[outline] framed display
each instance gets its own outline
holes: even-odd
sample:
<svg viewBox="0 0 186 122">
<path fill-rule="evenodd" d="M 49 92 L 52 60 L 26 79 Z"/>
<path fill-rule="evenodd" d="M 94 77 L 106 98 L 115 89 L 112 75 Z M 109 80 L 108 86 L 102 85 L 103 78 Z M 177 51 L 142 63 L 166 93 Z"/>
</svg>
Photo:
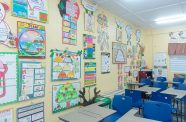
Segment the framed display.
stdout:
<svg viewBox="0 0 186 122">
<path fill-rule="evenodd" d="M 84 86 L 91 86 L 96 85 L 96 62 L 85 62 L 84 65 Z"/>
<path fill-rule="evenodd" d="M 101 73 L 104 73 L 102 74 L 106 73 L 110 73 L 110 53 L 102 52 L 101 55 Z"/>
</svg>

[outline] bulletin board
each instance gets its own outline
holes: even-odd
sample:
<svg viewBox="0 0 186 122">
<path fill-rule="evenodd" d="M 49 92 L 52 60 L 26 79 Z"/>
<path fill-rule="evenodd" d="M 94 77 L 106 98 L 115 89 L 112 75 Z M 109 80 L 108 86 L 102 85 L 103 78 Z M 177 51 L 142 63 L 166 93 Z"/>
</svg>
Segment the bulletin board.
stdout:
<svg viewBox="0 0 186 122">
<path fill-rule="evenodd" d="M 85 62 L 84 65 L 84 86 L 92 86 L 96 85 L 96 62 Z"/>
<path fill-rule="evenodd" d="M 101 72 L 102 74 L 109 73 L 110 73 L 110 53 L 102 52 L 101 55 Z"/>
<path fill-rule="evenodd" d="M 17 102 L 18 96 L 18 55 L 17 53 L 9 52 L 0 52 L 0 81 L 1 79 L 0 88 L 0 105 L 9 104 L 15 102 Z"/>
<path fill-rule="evenodd" d="M 94 40 L 94 37 L 91 35 L 83 34 L 84 49 L 84 59 L 95 59 L 95 44 L 93 40 Z"/>
<path fill-rule="evenodd" d="M 4 110 L 0 111 L 0 122 L 13 122 L 13 110 L 11 109 L 6 109 L 8 110 Z"/>
<path fill-rule="evenodd" d="M 52 87 L 52 112 L 55 113 L 60 112 L 65 110 L 76 106 L 79 105 L 80 100 L 79 95 L 79 90 L 81 89 L 81 85 L 80 82 L 75 82 L 73 83 L 69 83 L 65 84 L 55 85 Z"/>
<path fill-rule="evenodd" d="M 52 81 L 70 80 L 75 80 L 81 78 L 81 53 L 82 53 L 81 51 L 75 52 L 71 52 L 66 50 L 62 51 L 58 50 L 51 50 L 52 66 L 51 72 L 52 74 Z"/>
<path fill-rule="evenodd" d="M 17 25 L 18 27 L 18 46 L 19 56 L 22 57 L 39 58 L 45 58 L 46 54 L 46 42 L 45 27 L 43 26 L 30 23 L 22 22 L 18 21 Z"/>
<path fill-rule="evenodd" d="M 12 0 L 12 15 L 15 16 L 24 18 L 38 21 L 43 22 L 45 22 L 45 24 L 48 20 L 48 0 Z"/>
<path fill-rule="evenodd" d="M 46 74 L 45 63 L 39 62 L 29 62 L 23 61 L 21 62 L 20 63 L 20 74 L 19 91 L 19 101 L 29 100 L 34 98 L 43 97 L 44 97 L 45 93 L 45 82 Z"/>
</svg>

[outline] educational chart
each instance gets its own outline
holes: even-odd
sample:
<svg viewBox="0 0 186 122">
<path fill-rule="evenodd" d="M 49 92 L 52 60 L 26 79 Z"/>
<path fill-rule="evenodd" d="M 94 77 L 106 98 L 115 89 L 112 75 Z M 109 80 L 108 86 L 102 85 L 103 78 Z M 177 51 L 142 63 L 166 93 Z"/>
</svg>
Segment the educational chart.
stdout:
<svg viewBox="0 0 186 122">
<path fill-rule="evenodd" d="M 82 53 L 81 51 L 75 52 L 71 52 L 66 50 L 62 51 L 58 50 L 51 50 L 52 66 L 52 81 L 70 80 L 75 80 L 81 78 L 81 53 Z"/>
<path fill-rule="evenodd" d="M 43 26 L 30 23 L 22 22 L 18 21 L 17 26 L 18 24 L 18 44 L 19 56 L 22 57 L 26 57 L 45 58 L 46 54 L 46 42 L 45 27 Z"/>
<path fill-rule="evenodd" d="M 12 15 L 15 16 L 24 18 L 38 21 L 43 22 L 47 22 L 48 20 L 48 0 L 12 0 Z"/>
<path fill-rule="evenodd" d="M 102 52 L 101 55 L 101 73 L 105 74 L 106 73 L 110 73 L 110 53 Z"/>
<path fill-rule="evenodd" d="M 127 62 L 127 46 L 125 44 L 121 43 L 113 42 L 112 45 L 112 49 L 113 59 L 113 63 L 116 64 L 121 63 L 119 64 L 123 63 L 121 64 L 126 64 Z"/>
<path fill-rule="evenodd" d="M 7 104 L 15 102 L 17 102 L 18 90 L 18 59 L 18 55 L 17 53 L 9 52 L 0 52 L 0 84 L 0 105 Z"/>
<path fill-rule="evenodd" d="M 13 113 L 12 109 L 6 109 L 8 110 L 4 110 L 0 111 L 0 122 L 13 122 Z"/>
<path fill-rule="evenodd" d="M 39 103 L 28 106 L 22 107 L 17 109 L 17 122 L 42 122 L 46 121 L 44 119 L 44 102 Z"/>
<path fill-rule="evenodd" d="M 45 93 L 45 77 L 46 79 L 45 63 L 39 62 L 27 62 L 24 61 L 20 62 L 20 75 L 19 92 L 19 101 L 29 100 L 34 98 L 43 97 Z"/>
<path fill-rule="evenodd" d="M 52 112 L 55 113 L 60 112 L 62 111 L 78 105 L 79 105 L 80 100 L 79 97 L 79 90 L 81 89 L 81 85 L 80 82 L 73 82 L 75 83 L 70 83 L 58 85 L 54 85 L 52 88 Z"/>
<path fill-rule="evenodd" d="M 116 29 L 116 40 L 120 42 L 123 40 L 123 35 L 122 31 L 124 26 L 122 22 L 118 20 L 114 20 L 116 21 L 117 28 Z"/>
<path fill-rule="evenodd" d="M 84 69 L 85 67 L 84 72 L 84 86 L 91 86 L 96 85 L 96 63 L 94 62 L 85 62 L 84 65 Z"/>
<path fill-rule="evenodd" d="M 94 37 L 91 35 L 83 34 L 84 49 L 84 59 L 95 59 L 95 44 L 93 40 L 94 40 Z"/>
</svg>

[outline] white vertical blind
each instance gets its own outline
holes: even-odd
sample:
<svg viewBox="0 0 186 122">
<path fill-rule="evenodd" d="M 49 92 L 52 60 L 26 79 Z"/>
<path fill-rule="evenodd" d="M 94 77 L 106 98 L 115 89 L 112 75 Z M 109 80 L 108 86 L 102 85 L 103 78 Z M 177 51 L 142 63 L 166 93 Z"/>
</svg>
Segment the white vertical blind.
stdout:
<svg viewBox="0 0 186 122">
<path fill-rule="evenodd" d="M 170 68 L 171 72 L 186 73 L 186 55 L 173 55 L 175 56 L 170 56 Z"/>
</svg>

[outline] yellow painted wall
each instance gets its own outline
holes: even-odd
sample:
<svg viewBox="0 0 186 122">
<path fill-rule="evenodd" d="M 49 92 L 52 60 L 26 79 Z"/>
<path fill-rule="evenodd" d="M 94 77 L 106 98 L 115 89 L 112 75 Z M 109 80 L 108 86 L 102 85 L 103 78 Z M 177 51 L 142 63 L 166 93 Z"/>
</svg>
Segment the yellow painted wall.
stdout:
<svg viewBox="0 0 186 122">
<path fill-rule="evenodd" d="M 17 21 L 30 22 L 28 23 L 32 22 L 35 24 L 44 25 L 46 28 L 46 34 L 47 46 L 46 53 L 47 51 L 46 59 L 40 60 L 39 61 L 47 62 L 46 63 L 46 88 L 45 97 L 32 100 L 28 101 L 15 103 L 10 105 L 0 106 L 0 110 L 9 109 L 9 108 L 13 108 L 14 116 L 14 122 L 16 119 L 16 108 L 17 108 L 44 101 L 45 103 L 45 121 L 48 122 L 59 122 L 58 117 L 63 114 L 70 111 L 71 111 L 77 108 L 75 108 L 68 110 L 67 111 L 55 114 L 52 114 L 52 85 L 58 85 L 56 84 L 66 83 L 65 81 L 61 82 L 51 82 L 51 67 L 50 50 L 52 49 L 56 49 L 63 50 L 67 48 L 71 51 L 83 50 L 83 46 L 82 35 L 85 33 L 89 34 L 90 33 L 84 31 L 84 9 L 80 2 L 80 0 L 78 0 L 80 8 L 80 16 L 78 22 L 78 37 L 77 46 L 71 46 L 64 44 L 62 44 L 62 19 L 59 13 L 58 8 L 57 6 L 60 0 L 48 0 L 49 2 L 49 22 L 45 24 L 43 23 L 15 17 L 11 16 L 11 12 L 8 13 L 5 19 L 11 28 L 12 32 L 17 35 Z M 107 74 L 101 74 L 101 68 L 100 70 L 101 62 L 100 64 L 101 60 L 100 57 L 101 53 L 99 45 L 97 43 L 97 39 L 95 39 L 96 47 L 96 60 L 85 60 L 88 61 L 96 61 L 97 65 L 97 88 L 103 91 L 116 90 L 117 88 L 117 84 L 118 68 L 116 64 L 112 64 L 112 61 L 110 57 L 111 67 L 111 73 Z M 112 42 L 116 41 L 116 27 L 115 18 L 120 19 L 108 11 L 98 7 L 98 10 L 94 13 L 96 18 L 98 13 L 104 13 L 107 17 L 108 15 L 109 27 L 109 44 L 110 48 L 109 51 L 112 55 Z M 11 49 L 2 45 L 0 45 L 0 52 L 15 52 L 18 50 L 16 49 Z M 134 25 L 133 28 L 132 43 L 135 44 L 135 30 L 137 29 Z M 76 81 L 81 81 L 82 86 L 83 84 L 83 69 L 85 59 L 82 62 L 82 78 Z M 124 35 L 123 43 L 125 41 L 126 44 L 126 33 L 124 29 L 123 31 Z M 9 5 L 10 5 L 11 0 L 3 0 Z M 126 24 L 127 26 L 127 22 L 123 20 L 125 26 Z M 97 36 L 97 32 L 96 32 L 92 34 L 96 36 Z M 143 31 L 142 34 L 142 39 L 140 40 L 143 40 Z M 146 53 L 149 57 L 151 56 L 147 53 L 148 51 Z M 97 21 L 96 23 L 96 30 L 97 28 Z M 75 82 L 73 81 L 67 81 L 70 82 Z M 147 43 L 150 45 L 150 42 Z M 150 61 L 149 64 L 151 64 Z"/>
</svg>

